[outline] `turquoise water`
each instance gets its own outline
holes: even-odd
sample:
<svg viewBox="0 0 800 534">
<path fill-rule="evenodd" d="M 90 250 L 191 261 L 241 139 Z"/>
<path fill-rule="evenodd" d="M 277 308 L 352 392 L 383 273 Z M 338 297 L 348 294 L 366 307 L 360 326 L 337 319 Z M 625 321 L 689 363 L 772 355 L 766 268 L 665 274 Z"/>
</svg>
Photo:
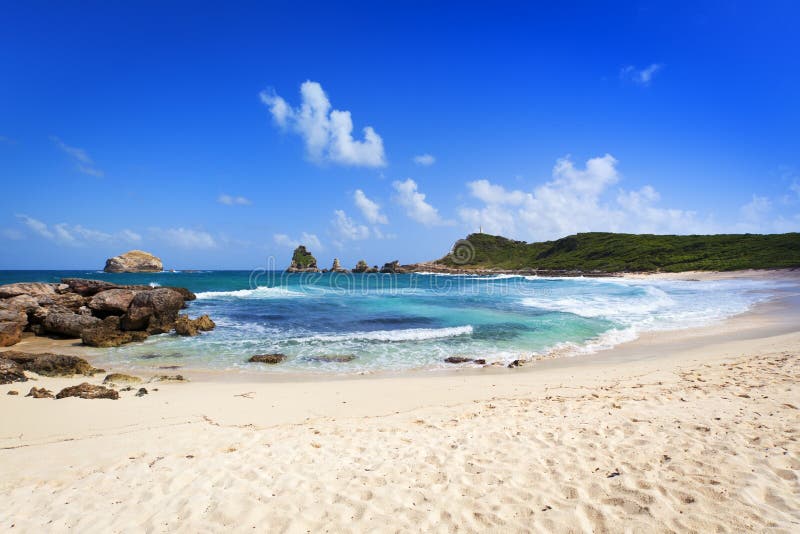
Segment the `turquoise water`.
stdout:
<svg viewBox="0 0 800 534">
<path fill-rule="evenodd" d="M 511 276 L 393 275 L 371 274 L 288 274 L 280 272 L 218 271 L 183 273 L 109 274 L 92 271 L 0 271 L 0 283 L 19 281 L 55 281 L 68 276 L 102 279 L 121 283 L 184 286 L 197 293 L 198 299 L 189 304 L 190 315 L 210 314 L 219 327 L 194 339 L 170 335 L 153 336 L 143 343 L 100 351 L 101 359 L 120 367 L 151 367 L 168 366 L 255 371 L 271 373 L 309 371 L 344 373 L 446 367 L 442 360 L 449 356 L 464 356 L 502 362 L 556 351 L 565 355 L 597 351 L 634 338 L 643 331 L 679 328 L 708 324 L 742 312 L 769 295 L 774 283 L 750 281 L 689 282 L 578 278 L 546 278 Z M 277 352 L 287 354 L 288 360 L 277 366 L 246 364 L 250 355 Z M 352 355 L 356 359 L 347 363 L 322 362 L 318 359 L 333 355 Z"/>
</svg>

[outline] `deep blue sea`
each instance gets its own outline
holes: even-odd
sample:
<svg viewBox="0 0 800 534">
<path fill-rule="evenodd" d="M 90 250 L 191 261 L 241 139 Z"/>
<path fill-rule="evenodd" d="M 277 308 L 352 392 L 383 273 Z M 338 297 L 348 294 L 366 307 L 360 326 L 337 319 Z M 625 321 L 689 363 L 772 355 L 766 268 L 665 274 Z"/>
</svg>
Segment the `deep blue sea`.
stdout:
<svg viewBox="0 0 800 534">
<path fill-rule="evenodd" d="M 174 365 L 190 368 L 241 370 L 273 373 L 307 371 L 344 373 L 443 368 L 447 356 L 463 356 L 503 362 L 558 352 L 561 356 L 597 351 L 637 337 L 643 331 L 683 328 L 708 324 L 742 312 L 770 296 L 773 282 L 743 280 L 706 282 L 639 280 L 612 278 L 546 278 L 515 276 L 465 276 L 422 274 L 288 274 L 281 272 L 219 271 L 131 274 L 114 274 L 88 270 L 79 271 L 0 271 L 0 284 L 21 281 L 57 282 L 63 277 L 93 278 L 128 284 L 173 285 L 187 287 L 199 296 L 186 310 L 193 317 L 207 312 L 219 326 L 213 331 L 191 339 L 168 334 L 150 337 L 146 342 L 110 349 L 94 349 L 100 359 L 121 368 L 154 367 Z M 245 364 L 250 355 L 277 352 L 287 354 L 287 362 L 273 366 Z M 347 364 L 318 361 L 330 355 L 352 355 L 356 358 Z"/>
</svg>

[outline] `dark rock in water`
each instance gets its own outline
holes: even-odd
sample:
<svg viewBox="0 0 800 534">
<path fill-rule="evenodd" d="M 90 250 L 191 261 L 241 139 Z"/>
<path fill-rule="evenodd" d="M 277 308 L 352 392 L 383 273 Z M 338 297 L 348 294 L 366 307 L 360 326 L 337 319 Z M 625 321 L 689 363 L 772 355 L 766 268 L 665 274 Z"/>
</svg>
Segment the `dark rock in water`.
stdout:
<svg viewBox="0 0 800 534">
<path fill-rule="evenodd" d="M 23 382 L 28 380 L 24 373 L 23 367 L 18 363 L 12 360 L 3 357 L 5 353 L 0 353 L 0 384 L 7 384 L 15 382 Z"/>
<path fill-rule="evenodd" d="M 139 388 L 139 389 L 135 395 L 137 397 L 143 397 L 143 396 L 148 394 L 148 390 L 145 388 Z"/>
<path fill-rule="evenodd" d="M 444 359 L 445 362 L 453 364 L 470 363 L 475 361 L 471 358 L 456 356 L 452 356 Z"/>
<path fill-rule="evenodd" d="M 333 363 L 346 363 L 355 360 L 357 356 L 350 354 L 332 354 L 328 355 L 314 355 L 305 357 L 306 360 L 311 361 Z"/>
<path fill-rule="evenodd" d="M 380 270 L 381 273 L 398 274 L 413 272 L 413 269 L 408 268 L 410 267 L 400 265 L 399 261 L 397 260 L 385 264 Z"/>
<path fill-rule="evenodd" d="M 119 273 L 126 272 L 159 272 L 163 271 L 163 263 L 159 258 L 149 253 L 139 250 L 133 250 L 107 260 L 104 269 L 105 272 Z"/>
<path fill-rule="evenodd" d="M 179 315 L 174 325 L 176 333 L 183 336 L 194 336 L 198 335 L 200 331 L 209 331 L 215 328 L 215 324 L 208 315 L 203 315 L 195 319 L 190 319 L 188 315 Z"/>
<path fill-rule="evenodd" d="M 121 319 L 121 330 L 147 330 L 150 334 L 164 333 L 172 329 L 179 310 L 184 306 L 184 300 L 180 292 L 167 288 L 158 288 L 148 291 L 141 291 L 135 295 L 126 314 Z"/>
<path fill-rule="evenodd" d="M 19 392 L 15 390 L 9 390 L 6 395 L 15 396 L 19 395 Z"/>
<path fill-rule="evenodd" d="M 81 334 L 81 338 L 84 344 L 96 347 L 114 347 L 131 342 L 143 341 L 150 335 L 145 331 L 124 331 L 120 329 L 120 318 L 116 316 L 109 316 L 100 323 L 88 328 L 84 329 Z"/>
<path fill-rule="evenodd" d="M 61 335 L 66 337 L 77 338 L 81 337 L 81 332 L 85 329 L 100 323 L 102 321 L 95 317 L 81 315 L 74 313 L 49 313 L 45 318 L 43 323 L 44 329 L 48 332 Z"/>
<path fill-rule="evenodd" d="M 247 362 L 254 363 L 277 364 L 286 359 L 286 355 L 278 353 L 273 354 L 269 354 L 255 355 L 249 358 Z"/>
<path fill-rule="evenodd" d="M 290 266 L 287 270 L 289 272 L 319 272 L 316 258 L 308 251 L 304 245 L 299 245 L 294 251 Z"/>
<path fill-rule="evenodd" d="M 88 304 L 89 308 L 99 315 L 121 315 L 125 314 L 138 291 L 129 289 L 117 288 L 101 291 L 93 296 Z"/>
<path fill-rule="evenodd" d="M 479 365 L 484 365 L 486 364 L 486 360 L 484 359 L 476 359 L 472 362 Z"/>
<path fill-rule="evenodd" d="M 167 366 L 159 366 L 158 369 L 167 370 L 176 370 L 181 368 L 183 366 L 177 365 L 171 365 Z"/>
<path fill-rule="evenodd" d="M 20 365 L 24 370 L 36 373 L 43 376 L 69 376 L 77 374 L 88 376 L 104 371 L 91 366 L 85 359 L 76 356 L 47 353 L 38 354 L 13 351 L 2 352 L 2 357 L 13 361 Z"/>
<path fill-rule="evenodd" d="M 49 390 L 42 388 L 32 387 L 26 397 L 30 397 L 38 399 L 45 398 L 54 398 L 53 393 Z"/>
<path fill-rule="evenodd" d="M 522 366 L 527 361 L 523 359 L 517 359 L 513 361 L 506 367 L 511 368 L 513 368 Z"/>
<path fill-rule="evenodd" d="M 83 383 L 79 385 L 68 387 L 63 389 L 56 395 L 56 399 L 61 399 L 69 397 L 76 397 L 84 399 L 108 399 L 117 400 L 119 397 L 119 393 L 115 390 L 103 386 L 88 384 L 90 383 Z"/>
<path fill-rule="evenodd" d="M 106 376 L 103 382 L 105 384 L 111 383 L 112 384 L 137 384 L 143 381 L 141 378 L 135 376 L 119 373 L 113 373 Z"/>
</svg>

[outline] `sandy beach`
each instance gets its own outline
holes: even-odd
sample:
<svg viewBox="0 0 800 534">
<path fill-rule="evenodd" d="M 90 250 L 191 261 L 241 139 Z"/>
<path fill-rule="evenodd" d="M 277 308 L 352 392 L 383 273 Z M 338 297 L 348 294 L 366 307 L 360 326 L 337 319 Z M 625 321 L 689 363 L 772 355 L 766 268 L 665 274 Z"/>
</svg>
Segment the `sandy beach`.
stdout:
<svg viewBox="0 0 800 534">
<path fill-rule="evenodd" d="M 87 380 L 80 378 L 46 378 L 0 386 L 0 491 L 0 529 L 15 532 L 426 531 L 655 532 L 796 532 L 800 527 L 800 363 L 800 304 L 792 290 L 714 327 L 648 334 L 635 341 L 593 355 L 547 360 L 516 369 L 478 369 L 330 379 L 247 378 L 227 381 L 213 375 L 185 373 L 189 382 L 147 382 L 148 395 L 138 398 L 135 389 L 121 393 L 120 400 L 36 399 L 23 397 L 32 386 L 55 390 Z M 39 350 L 48 345 L 39 339 L 22 341 L 15 350 Z M 81 351 L 60 341 L 61 349 Z M 100 384 L 102 373 L 87 381 Z"/>
</svg>

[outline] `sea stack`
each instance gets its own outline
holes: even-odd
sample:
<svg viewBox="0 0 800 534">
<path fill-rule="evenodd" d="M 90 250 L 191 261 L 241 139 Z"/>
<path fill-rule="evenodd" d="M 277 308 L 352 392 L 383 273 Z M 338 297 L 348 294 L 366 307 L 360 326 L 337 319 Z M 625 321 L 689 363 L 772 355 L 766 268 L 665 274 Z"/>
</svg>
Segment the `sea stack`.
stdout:
<svg viewBox="0 0 800 534">
<path fill-rule="evenodd" d="M 331 272 L 340 273 L 345 273 L 350 272 L 346 269 L 342 268 L 340 262 L 338 258 L 334 258 L 333 263 L 331 268 Z"/>
<path fill-rule="evenodd" d="M 316 258 L 308 251 L 304 245 L 299 245 L 294 251 L 290 266 L 287 270 L 287 272 L 319 272 Z"/>
<path fill-rule="evenodd" d="M 107 259 L 104 269 L 105 272 L 113 273 L 140 272 L 160 272 L 164 269 L 161 259 L 147 252 L 139 250 L 132 250 L 123 254 Z"/>
</svg>

